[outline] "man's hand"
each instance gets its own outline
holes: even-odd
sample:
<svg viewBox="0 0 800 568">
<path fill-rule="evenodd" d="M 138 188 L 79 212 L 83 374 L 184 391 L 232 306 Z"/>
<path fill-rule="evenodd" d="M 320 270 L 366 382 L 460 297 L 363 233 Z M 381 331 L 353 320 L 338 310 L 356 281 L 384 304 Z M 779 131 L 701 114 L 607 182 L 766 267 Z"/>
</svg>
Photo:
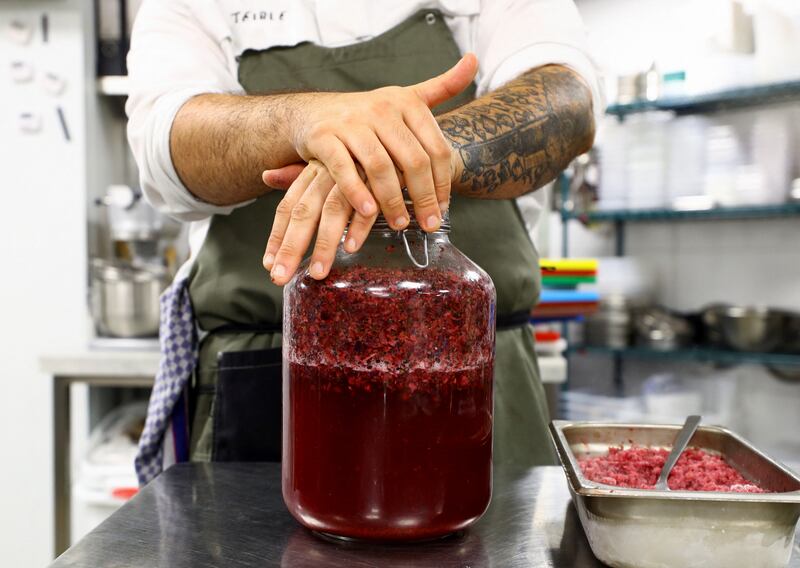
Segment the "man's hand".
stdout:
<svg viewBox="0 0 800 568">
<path fill-rule="evenodd" d="M 360 93 L 293 93 L 250 96 L 206 93 L 191 98 L 178 110 L 170 130 L 170 154 L 180 181 L 198 199 L 216 205 L 235 205 L 262 196 L 271 189 L 262 183 L 262 171 L 316 159 L 325 165 L 349 202 L 362 214 L 373 215 L 380 206 L 394 228 L 403 228 L 408 219 L 394 167 L 398 167 L 407 178 L 416 213 L 425 229 L 437 229 L 441 202 L 447 202 L 450 190 L 449 149 L 430 109 L 456 95 L 471 83 L 477 69 L 477 59 L 469 53 L 451 69 L 439 76 L 410 87 L 388 87 Z M 371 193 L 356 173 L 356 161 L 362 165 L 373 188 Z"/>
<path fill-rule="evenodd" d="M 552 65 L 531 70 L 483 97 L 437 117 L 437 122 L 451 149 L 452 190 L 471 197 L 490 199 L 513 198 L 540 187 L 554 178 L 573 158 L 591 147 L 594 135 L 591 92 L 575 72 L 562 66 Z M 351 222 L 344 248 L 346 252 L 356 252 L 365 239 L 375 217 L 356 213 L 350 222 L 352 207 L 329 174 L 320 172 L 319 165 L 293 164 L 263 172 L 262 179 L 267 186 L 278 188 L 290 187 L 277 214 L 264 258 L 264 266 L 272 270 L 273 280 L 278 284 L 286 283 L 294 272 L 316 231 L 318 235 L 310 266 L 310 276 L 319 279 L 327 275 L 345 227 Z M 490 119 L 497 127 L 491 130 L 484 129 L 484 119 Z"/>
<path fill-rule="evenodd" d="M 352 253 L 360 248 L 367 236 L 378 214 L 366 216 L 354 210 L 326 168 L 319 162 L 312 160 L 296 177 L 289 187 L 277 210 L 263 260 L 264 267 L 270 271 L 273 282 L 282 286 L 290 280 L 315 234 L 316 240 L 310 263 L 310 275 L 316 279 L 325 278 L 329 272 L 344 231 L 348 227 L 347 240 L 344 245 L 345 250 Z M 283 181 L 294 175 L 294 165 L 291 172 L 286 168 L 276 171 Z M 366 176 L 359 167 L 360 179 Z M 276 185 L 283 187 L 283 183 L 279 181 Z M 265 180 L 269 177 L 265 171 Z M 395 173 L 402 178 L 402 173 Z"/>
<path fill-rule="evenodd" d="M 297 268 L 315 233 L 316 240 L 309 267 L 310 275 L 316 279 L 323 279 L 328 275 L 346 227 L 347 239 L 343 246 L 346 252 L 354 253 L 362 246 L 378 215 L 365 216 L 354 210 L 325 167 L 314 159 L 310 164 L 294 164 L 275 170 L 266 170 L 263 175 L 265 184 L 278 189 L 287 189 L 286 194 L 278 206 L 263 260 L 264 267 L 271 272 L 272 281 L 279 285 L 287 283 Z M 404 175 L 397 169 L 396 173 L 401 185 L 405 186 Z M 359 165 L 357 169 L 362 180 L 367 176 Z"/>
<path fill-rule="evenodd" d="M 591 91 L 578 74 L 570 69 L 559 65 L 548 65 L 533 69 L 478 99 L 436 117 L 439 127 L 452 149 L 452 192 L 483 199 L 503 199 L 514 198 L 545 185 L 564 169 L 573 158 L 589 150 L 593 144 L 595 129 Z M 291 164 L 263 172 L 262 179 L 269 187 L 287 188 L 305 165 Z"/>
<path fill-rule="evenodd" d="M 409 214 L 404 204 L 396 167 L 405 178 L 416 216 L 423 229 L 430 231 L 439 229 L 441 210 L 449 201 L 451 178 L 451 149 L 430 109 L 458 94 L 471 83 L 477 71 L 477 60 L 473 54 L 467 54 L 451 69 L 439 76 L 409 87 L 387 87 L 360 93 L 320 93 L 292 99 L 289 103 L 289 132 L 298 154 L 306 162 L 315 159 L 324 165 L 344 197 L 357 212 L 369 218 L 378 212 L 375 200 L 392 228 L 404 229 L 409 221 Z M 357 173 L 356 162 L 363 168 L 372 191 Z"/>
</svg>

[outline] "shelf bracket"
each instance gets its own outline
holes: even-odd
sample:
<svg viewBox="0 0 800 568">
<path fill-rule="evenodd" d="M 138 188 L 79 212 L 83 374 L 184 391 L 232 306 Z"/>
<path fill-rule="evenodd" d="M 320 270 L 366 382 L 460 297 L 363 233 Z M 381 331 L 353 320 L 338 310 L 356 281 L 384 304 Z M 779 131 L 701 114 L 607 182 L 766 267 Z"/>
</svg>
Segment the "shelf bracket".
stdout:
<svg viewBox="0 0 800 568">
<path fill-rule="evenodd" d="M 625 222 L 619 219 L 614 221 L 615 233 L 615 256 L 620 257 L 625 256 Z"/>
</svg>

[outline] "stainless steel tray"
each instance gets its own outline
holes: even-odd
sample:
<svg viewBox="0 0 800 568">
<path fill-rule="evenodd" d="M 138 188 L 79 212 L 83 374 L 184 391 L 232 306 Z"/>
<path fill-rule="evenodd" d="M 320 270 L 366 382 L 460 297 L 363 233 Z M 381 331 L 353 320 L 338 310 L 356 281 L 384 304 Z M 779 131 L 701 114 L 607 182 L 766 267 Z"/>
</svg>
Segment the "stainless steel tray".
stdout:
<svg viewBox="0 0 800 568">
<path fill-rule="evenodd" d="M 553 421 L 549 426 L 568 481 L 571 494 L 592 550 L 598 559 L 613 567 L 628 568 L 775 568 L 787 566 L 791 556 L 795 532 L 800 512 L 800 477 L 734 433 L 721 427 L 700 426 L 690 445 L 719 454 L 748 478 L 777 493 L 759 494 L 628 489 L 590 481 L 584 477 L 578 464 L 578 457 L 605 454 L 610 447 L 643 446 L 669 448 L 681 425 L 656 425 Z"/>
</svg>

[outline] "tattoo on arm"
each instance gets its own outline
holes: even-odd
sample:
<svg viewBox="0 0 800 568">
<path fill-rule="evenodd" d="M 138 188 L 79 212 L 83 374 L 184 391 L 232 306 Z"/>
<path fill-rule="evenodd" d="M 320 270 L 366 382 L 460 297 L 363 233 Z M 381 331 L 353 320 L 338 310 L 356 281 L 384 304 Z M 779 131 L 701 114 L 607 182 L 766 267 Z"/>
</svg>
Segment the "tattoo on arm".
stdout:
<svg viewBox="0 0 800 568">
<path fill-rule="evenodd" d="M 469 196 L 498 199 L 515 197 L 538 188 L 552 180 L 572 159 L 590 148 L 594 138 L 594 125 L 591 91 L 574 72 L 562 66 L 551 65 L 529 71 L 495 91 L 437 118 L 441 129 L 454 148 L 458 156 L 453 191 Z"/>
</svg>

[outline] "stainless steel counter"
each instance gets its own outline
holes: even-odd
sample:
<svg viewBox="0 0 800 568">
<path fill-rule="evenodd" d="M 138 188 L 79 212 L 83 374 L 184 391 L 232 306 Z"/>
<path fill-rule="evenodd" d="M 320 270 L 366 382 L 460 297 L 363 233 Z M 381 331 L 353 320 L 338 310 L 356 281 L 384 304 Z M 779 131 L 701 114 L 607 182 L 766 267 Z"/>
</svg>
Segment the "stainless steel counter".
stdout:
<svg viewBox="0 0 800 568">
<path fill-rule="evenodd" d="M 40 366 L 43 372 L 55 376 L 92 377 L 104 377 L 108 378 L 119 377 L 123 381 L 130 377 L 155 377 L 160 359 L 158 344 L 154 343 L 151 349 L 86 349 L 78 352 L 60 353 L 47 353 L 40 358 Z M 127 340 L 111 340 L 125 345 Z"/>
<path fill-rule="evenodd" d="M 494 496 L 489 511 L 476 525 L 459 535 L 431 543 L 392 546 L 331 542 L 322 539 L 301 528 L 286 511 L 280 494 L 280 464 L 187 464 L 171 468 L 89 535 L 52 563 L 53 568 L 153 567 L 186 568 L 292 567 L 393 568 L 476 568 L 487 567 L 508 568 L 553 567 L 578 568 L 603 566 L 593 557 L 569 497 L 563 472 L 556 466 L 517 471 L 497 470 Z M 796 551 L 790 568 L 800 568 L 800 555 Z"/>
</svg>

